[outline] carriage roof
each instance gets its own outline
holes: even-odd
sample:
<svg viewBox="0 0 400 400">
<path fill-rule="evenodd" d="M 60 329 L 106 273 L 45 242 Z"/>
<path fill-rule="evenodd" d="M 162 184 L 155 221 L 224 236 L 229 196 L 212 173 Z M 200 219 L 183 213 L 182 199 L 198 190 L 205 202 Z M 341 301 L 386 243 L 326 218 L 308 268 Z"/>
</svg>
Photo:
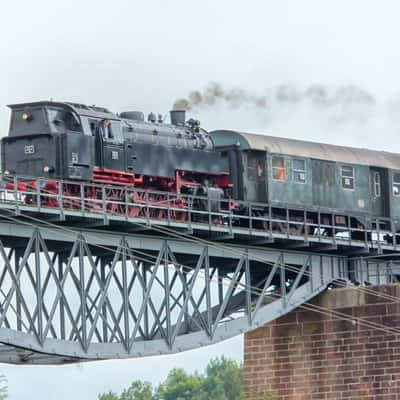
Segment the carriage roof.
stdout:
<svg viewBox="0 0 400 400">
<path fill-rule="evenodd" d="M 224 146 L 232 144 L 238 144 L 242 150 L 251 150 L 266 151 L 273 154 L 278 154 L 331 161 L 339 162 L 348 164 L 365 165 L 400 170 L 400 154 L 384 151 L 372 150 L 368 149 L 342 146 L 287 138 L 228 130 L 219 130 L 211 132 L 211 136 L 216 146 Z"/>
</svg>

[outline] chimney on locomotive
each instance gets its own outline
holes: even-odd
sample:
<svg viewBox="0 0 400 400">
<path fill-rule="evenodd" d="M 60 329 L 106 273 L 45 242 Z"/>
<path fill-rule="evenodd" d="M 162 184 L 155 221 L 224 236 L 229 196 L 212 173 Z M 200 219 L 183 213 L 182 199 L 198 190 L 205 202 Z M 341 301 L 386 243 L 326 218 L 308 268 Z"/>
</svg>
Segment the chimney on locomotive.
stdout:
<svg viewBox="0 0 400 400">
<path fill-rule="evenodd" d="M 171 124 L 174 125 L 179 126 L 183 126 L 185 125 L 186 117 L 186 111 L 184 110 L 171 110 L 170 112 L 170 116 Z"/>
</svg>

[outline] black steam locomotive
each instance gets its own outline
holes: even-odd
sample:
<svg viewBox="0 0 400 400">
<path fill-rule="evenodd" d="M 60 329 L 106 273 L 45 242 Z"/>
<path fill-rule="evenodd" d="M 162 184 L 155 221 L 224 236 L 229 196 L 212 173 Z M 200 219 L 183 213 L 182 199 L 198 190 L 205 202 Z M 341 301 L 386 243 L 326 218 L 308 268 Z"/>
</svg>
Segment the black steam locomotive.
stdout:
<svg viewBox="0 0 400 400">
<path fill-rule="evenodd" d="M 171 111 L 171 124 L 164 123 L 161 115 L 149 114 L 146 122 L 143 112 L 125 112 L 117 115 L 104 108 L 79 104 L 55 102 L 36 102 L 9 106 L 12 109 L 9 136 L 2 139 L 2 169 L 5 177 L 17 176 L 28 177 L 24 182 L 19 182 L 19 189 L 36 188 L 35 178 L 45 178 L 47 192 L 57 193 L 59 189 L 57 180 L 92 182 L 98 184 L 140 188 L 171 193 L 207 196 L 217 200 L 225 195 L 230 186 L 228 175 L 228 163 L 214 147 L 208 133 L 201 128 L 199 121 L 192 119 L 185 121 L 185 111 Z M 73 185 L 64 185 L 63 193 L 72 197 L 79 188 Z M 95 192 L 85 193 L 85 198 L 98 197 L 99 193 Z M 118 199 L 118 191 L 113 190 L 114 199 Z"/>
</svg>

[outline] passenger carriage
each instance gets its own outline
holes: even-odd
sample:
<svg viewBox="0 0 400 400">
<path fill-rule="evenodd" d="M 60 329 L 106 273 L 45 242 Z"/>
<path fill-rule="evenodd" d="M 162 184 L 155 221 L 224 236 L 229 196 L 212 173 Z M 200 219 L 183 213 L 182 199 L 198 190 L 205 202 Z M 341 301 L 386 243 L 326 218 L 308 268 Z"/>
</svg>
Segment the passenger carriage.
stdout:
<svg viewBox="0 0 400 400">
<path fill-rule="evenodd" d="M 307 222 L 312 225 L 307 233 L 313 233 L 317 226 L 330 226 L 354 228 L 353 238 L 365 239 L 362 232 L 365 228 L 374 230 L 399 231 L 400 209 L 400 154 L 327 144 L 226 130 L 219 130 L 210 133 L 217 150 L 222 150 L 229 161 L 231 182 L 233 183 L 233 197 L 245 201 L 268 204 L 268 209 L 260 204 L 258 210 L 259 215 L 270 213 L 272 218 L 286 220 Z M 331 228 L 322 228 L 327 235 L 333 234 Z"/>
</svg>

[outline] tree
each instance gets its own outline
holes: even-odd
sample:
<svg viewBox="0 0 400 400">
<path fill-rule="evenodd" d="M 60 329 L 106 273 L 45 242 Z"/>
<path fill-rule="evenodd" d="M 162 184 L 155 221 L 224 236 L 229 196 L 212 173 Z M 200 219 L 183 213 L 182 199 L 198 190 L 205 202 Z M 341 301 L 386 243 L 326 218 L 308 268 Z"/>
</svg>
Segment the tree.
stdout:
<svg viewBox="0 0 400 400">
<path fill-rule="evenodd" d="M 135 381 L 118 396 L 115 393 L 111 392 L 99 396 L 98 400 L 211 400 L 243 400 L 242 385 L 242 366 L 234 361 L 222 357 L 211 360 L 208 365 L 204 374 L 194 373 L 190 374 L 181 369 L 174 369 L 170 371 L 166 380 L 154 390 L 149 382 Z M 265 400 L 274 400 L 274 398 L 268 398 Z"/>
<path fill-rule="evenodd" d="M 210 361 L 206 369 L 206 376 L 204 384 L 204 387 L 210 398 L 217 400 L 240 400 L 243 398 L 242 385 L 242 366 L 237 364 L 235 361 L 229 360 L 224 357 L 217 358 Z"/>
<path fill-rule="evenodd" d="M 136 379 L 129 388 L 123 391 L 118 400 L 154 400 L 153 394 L 153 390 L 151 384 L 147 382 L 142 382 Z"/>
<path fill-rule="evenodd" d="M 201 388 L 205 379 L 196 373 L 189 375 L 182 369 L 173 369 L 169 374 L 165 382 L 159 385 L 156 392 L 156 399 L 161 400 L 202 400 L 205 398 Z"/>
<path fill-rule="evenodd" d="M 98 396 L 98 400 L 119 400 L 118 395 L 113 392 L 110 391 L 110 392 L 105 393 Z"/>
</svg>

